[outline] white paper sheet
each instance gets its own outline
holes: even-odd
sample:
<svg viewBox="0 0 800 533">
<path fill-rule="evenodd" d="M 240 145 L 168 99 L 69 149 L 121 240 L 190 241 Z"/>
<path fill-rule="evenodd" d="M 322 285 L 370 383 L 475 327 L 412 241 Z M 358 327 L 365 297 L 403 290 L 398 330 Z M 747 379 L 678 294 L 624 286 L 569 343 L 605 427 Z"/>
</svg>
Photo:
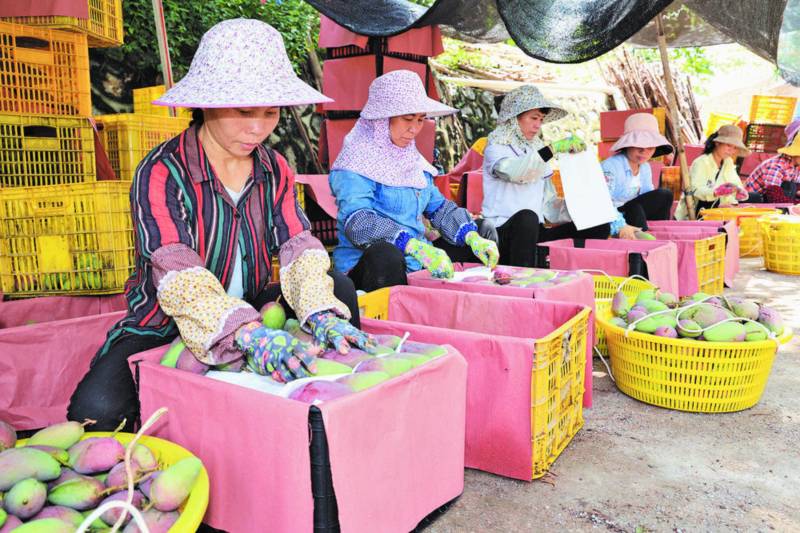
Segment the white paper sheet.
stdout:
<svg viewBox="0 0 800 533">
<path fill-rule="evenodd" d="M 558 164 L 568 212 L 578 230 L 593 227 L 616 220 L 618 213 L 613 205 L 603 172 L 594 152 L 590 150 L 586 150 L 577 154 L 561 154 L 558 159 Z"/>
<path fill-rule="evenodd" d="M 486 277 L 487 280 L 491 279 L 493 275 L 491 270 L 487 267 L 483 266 L 477 267 L 472 267 L 459 272 L 454 272 L 453 277 L 448 279 L 444 279 L 444 281 L 453 282 L 461 282 L 466 278 L 473 277 L 477 276 Z"/>
</svg>

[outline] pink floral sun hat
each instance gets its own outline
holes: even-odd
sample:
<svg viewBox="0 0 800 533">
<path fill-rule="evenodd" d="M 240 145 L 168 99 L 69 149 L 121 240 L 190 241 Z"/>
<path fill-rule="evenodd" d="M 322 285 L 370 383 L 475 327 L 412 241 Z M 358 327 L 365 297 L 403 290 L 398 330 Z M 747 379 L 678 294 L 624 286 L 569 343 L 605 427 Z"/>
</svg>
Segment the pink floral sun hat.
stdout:
<svg viewBox="0 0 800 533">
<path fill-rule="evenodd" d="M 657 157 L 672 153 L 673 148 L 667 139 L 660 133 L 658 122 L 655 116 L 649 113 L 635 113 L 626 118 L 624 125 L 624 133 L 614 144 L 611 148 L 611 152 L 617 152 L 629 147 L 636 148 L 656 148 L 653 157 Z"/>
<path fill-rule="evenodd" d="M 213 26 L 203 35 L 187 74 L 163 95 L 152 103 L 158 105 L 199 108 L 264 107 L 279 107 L 329 102 L 333 101 L 309 86 L 296 76 L 285 50 L 283 39 L 279 32 L 269 25 L 259 20 L 241 18 L 223 21 Z"/>
<path fill-rule="evenodd" d="M 385 74 L 373 80 L 369 88 L 368 100 L 360 114 L 361 118 L 373 120 L 420 113 L 424 113 L 429 117 L 436 117 L 454 114 L 459 111 L 428 97 L 420 77 L 414 72 L 407 70 L 397 70 Z"/>
</svg>

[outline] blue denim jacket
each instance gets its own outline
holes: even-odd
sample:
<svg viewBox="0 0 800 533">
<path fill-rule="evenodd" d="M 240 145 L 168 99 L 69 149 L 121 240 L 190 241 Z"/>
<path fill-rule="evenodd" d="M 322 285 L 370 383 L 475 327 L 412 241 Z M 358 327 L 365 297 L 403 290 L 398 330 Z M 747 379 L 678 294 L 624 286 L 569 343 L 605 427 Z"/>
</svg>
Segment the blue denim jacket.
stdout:
<svg viewBox="0 0 800 533">
<path fill-rule="evenodd" d="M 634 176 L 627 158 L 624 153 L 619 153 L 601 162 L 601 164 L 610 192 L 614 207 L 620 207 L 629 201 L 641 195 L 654 189 L 652 181 L 652 171 L 648 162 L 640 165 L 638 176 Z"/>
<path fill-rule="evenodd" d="M 334 266 L 337 271 L 346 272 L 354 267 L 367 247 L 374 242 L 385 241 L 395 243 L 402 232 L 406 232 L 414 238 L 427 242 L 424 236 L 425 230 L 422 218 L 436 213 L 435 219 L 440 222 L 438 226 L 443 238 L 454 243 L 460 240 L 459 233 L 466 225 L 473 224 L 468 212 L 447 201 L 435 186 L 431 174 L 425 173 L 428 183 L 427 188 L 395 187 L 382 184 L 356 173 L 345 170 L 332 170 L 329 176 L 329 183 L 338 208 L 337 223 L 339 243 L 333 253 Z M 377 223 L 372 227 L 356 229 L 350 224 L 352 215 L 361 210 L 374 211 L 379 217 Z M 406 256 L 407 271 L 418 271 L 423 266 L 410 256 Z"/>
</svg>

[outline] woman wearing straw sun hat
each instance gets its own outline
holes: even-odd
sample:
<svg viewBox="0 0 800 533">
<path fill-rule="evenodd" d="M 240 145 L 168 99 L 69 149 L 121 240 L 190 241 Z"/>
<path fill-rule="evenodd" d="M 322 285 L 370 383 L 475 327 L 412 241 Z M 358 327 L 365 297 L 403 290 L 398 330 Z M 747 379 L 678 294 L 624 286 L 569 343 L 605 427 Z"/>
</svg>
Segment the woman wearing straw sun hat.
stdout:
<svg viewBox="0 0 800 533">
<path fill-rule="evenodd" d="M 280 293 L 318 345 L 330 344 L 344 353 L 351 343 L 367 349 L 375 342 L 355 327 L 358 323 L 355 289 L 345 276 L 326 274 L 331 262 L 323 246 L 309 231 L 309 223 L 294 195 L 294 174 L 283 157 L 263 144 L 278 123 L 280 107 L 331 101 L 295 77 L 279 32 L 259 20 L 235 19 L 216 24 L 202 38 L 187 75 L 159 99 L 155 104 L 194 108 L 194 120 L 187 130 L 156 148 L 139 164 L 132 184 L 131 199 L 135 233 L 135 270 L 125 287 L 129 313 L 113 327 L 71 399 L 67 417 L 73 420 L 95 419 L 99 430 L 113 429 L 124 417 L 130 430 L 138 416 L 138 399 L 127 361 L 130 355 L 171 342 L 179 334 L 196 359 L 210 366 L 243 367 L 283 382 L 315 373 L 312 355 L 319 349 L 302 343 L 282 331 L 262 326 L 259 307 Z M 272 254 L 277 253 L 281 264 L 280 289 L 269 286 Z"/>
<path fill-rule="evenodd" d="M 732 206 L 745 201 L 760 201 L 759 195 L 750 193 L 744 188 L 735 166 L 735 158 L 747 156 L 751 151 L 742 143 L 743 131 L 736 125 L 723 125 L 706 140 L 703 154 L 695 159 L 690 168 L 690 186 L 695 199 L 696 210 L 707 208 Z M 689 215 L 684 196 L 682 194 L 674 217 L 679 220 L 687 219 Z"/>
<path fill-rule="evenodd" d="M 368 291 L 387 286 L 407 283 L 406 272 L 425 268 L 435 277 L 451 277 L 453 273 L 452 261 L 479 261 L 492 268 L 498 263 L 497 244 L 482 237 L 469 212 L 445 199 L 433 183 L 437 170 L 426 161 L 416 148 L 414 140 L 421 130 L 426 117 L 437 117 L 453 114 L 458 111 L 428 97 L 419 75 L 407 70 L 398 70 L 379 76 L 370 85 L 368 99 L 354 127 L 345 138 L 342 148 L 331 168 L 329 182 L 337 203 L 339 242 L 333 254 L 336 269 L 348 274 L 358 288 Z M 424 215 L 441 235 L 434 246 L 425 237 Z"/>
<path fill-rule="evenodd" d="M 602 166 L 614 205 L 623 215 L 624 221 L 612 223 L 612 234 L 618 234 L 622 238 L 635 238 L 636 231 L 648 229 L 647 220 L 665 220 L 669 218 L 672 201 L 672 192 L 665 189 L 655 189 L 652 180 L 652 171 L 648 161 L 652 158 L 673 153 L 673 148 L 665 137 L 660 134 L 656 117 L 649 113 L 634 113 L 625 120 L 623 134 L 615 143 L 610 150 L 616 154 L 603 161 Z"/>
<path fill-rule="evenodd" d="M 797 203 L 797 190 L 800 183 L 800 136 L 792 134 L 792 141 L 785 147 L 778 149 L 779 154 L 762 162 L 748 177 L 745 181 L 745 187 L 749 193 L 760 193 L 766 202 L 773 203 Z"/>
<path fill-rule="evenodd" d="M 562 220 L 548 220 L 547 200 L 555 190 L 550 182 L 553 171 L 548 162 L 555 153 L 580 152 L 587 147 L 579 137 L 569 136 L 546 147 L 540 136 L 542 124 L 561 119 L 568 114 L 565 110 L 546 99 L 538 89 L 531 85 L 523 85 L 508 93 L 501 102 L 496 128 L 489 136 L 484 154 L 482 215 L 497 228 L 500 244 L 501 263 L 516 266 L 535 266 L 535 243 L 571 237 L 594 238 L 608 238 L 610 225 L 606 224 L 579 231 L 572 222 L 545 226 L 545 222 L 557 224 Z"/>
</svg>

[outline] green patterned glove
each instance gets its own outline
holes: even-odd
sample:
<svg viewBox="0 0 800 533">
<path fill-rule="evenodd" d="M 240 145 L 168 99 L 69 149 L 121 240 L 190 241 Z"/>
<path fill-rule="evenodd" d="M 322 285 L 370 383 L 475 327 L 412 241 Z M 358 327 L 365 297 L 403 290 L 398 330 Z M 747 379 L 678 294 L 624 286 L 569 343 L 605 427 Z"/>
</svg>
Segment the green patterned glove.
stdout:
<svg viewBox="0 0 800 533">
<path fill-rule="evenodd" d="M 494 241 L 482 237 L 476 232 L 471 230 L 465 237 L 464 241 L 471 249 L 476 257 L 486 266 L 492 269 L 497 265 L 499 258 L 499 253 L 497 245 Z"/>
<path fill-rule="evenodd" d="M 577 153 L 586 150 L 586 144 L 581 138 L 572 134 L 569 137 L 556 141 L 551 144 L 552 151 L 555 153 Z"/>
<path fill-rule="evenodd" d="M 417 239 L 412 238 L 407 243 L 405 249 L 405 253 L 411 256 L 421 263 L 425 269 L 429 271 L 434 278 L 452 278 L 454 273 L 454 269 L 451 261 L 444 250 L 435 247 Z"/>
<path fill-rule="evenodd" d="M 329 311 L 323 311 L 310 315 L 308 321 L 315 343 L 323 348 L 331 344 L 337 352 L 344 354 L 348 353 L 352 344 L 370 354 L 377 344 L 372 336 L 356 328 L 352 324 Z"/>
</svg>

